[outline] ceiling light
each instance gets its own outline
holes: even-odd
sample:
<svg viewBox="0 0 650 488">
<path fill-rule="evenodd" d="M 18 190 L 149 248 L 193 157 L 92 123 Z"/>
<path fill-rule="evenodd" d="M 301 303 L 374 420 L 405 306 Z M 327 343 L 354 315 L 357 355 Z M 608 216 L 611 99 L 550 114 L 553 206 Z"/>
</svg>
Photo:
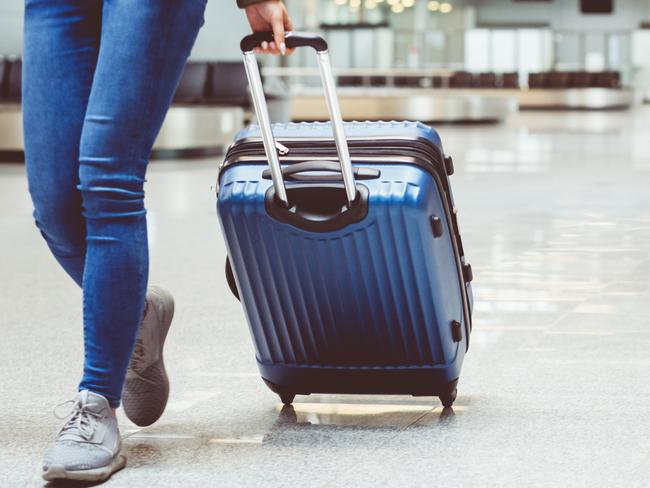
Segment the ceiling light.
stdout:
<svg viewBox="0 0 650 488">
<path fill-rule="evenodd" d="M 440 4 L 440 12 L 443 13 L 448 13 L 452 11 L 453 7 L 450 3 L 444 2 Z"/>
</svg>

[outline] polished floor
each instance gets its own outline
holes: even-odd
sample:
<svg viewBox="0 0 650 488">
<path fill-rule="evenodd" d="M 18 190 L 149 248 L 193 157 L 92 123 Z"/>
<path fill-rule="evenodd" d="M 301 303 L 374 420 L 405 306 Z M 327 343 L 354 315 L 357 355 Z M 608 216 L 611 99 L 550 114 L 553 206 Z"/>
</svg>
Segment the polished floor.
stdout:
<svg viewBox="0 0 650 488">
<path fill-rule="evenodd" d="M 298 397 L 293 409 L 283 409 L 258 378 L 246 325 L 238 302 L 230 295 L 223 277 L 224 249 L 214 210 L 215 160 L 152 163 L 148 185 L 153 282 L 170 288 L 177 297 L 177 311 L 166 353 L 173 388 L 167 412 L 155 426 L 139 430 L 122 417 L 121 423 L 129 465 L 106 486 L 332 487 L 394 487 L 650 487 L 650 110 L 641 108 L 631 112 L 573 113 L 525 113 L 497 126 L 444 126 L 439 128 L 447 150 L 455 158 L 456 174 L 453 179 L 466 249 L 475 271 L 475 329 L 460 383 L 457 405 L 444 413 L 435 398 L 328 396 Z M 79 292 L 57 267 L 32 224 L 22 165 L 1 165 L 0 170 L 0 408 L 0 487 L 39 486 L 39 458 L 58 427 L 52 408 L 73 395 L 82 357 Z"/>
</svg>

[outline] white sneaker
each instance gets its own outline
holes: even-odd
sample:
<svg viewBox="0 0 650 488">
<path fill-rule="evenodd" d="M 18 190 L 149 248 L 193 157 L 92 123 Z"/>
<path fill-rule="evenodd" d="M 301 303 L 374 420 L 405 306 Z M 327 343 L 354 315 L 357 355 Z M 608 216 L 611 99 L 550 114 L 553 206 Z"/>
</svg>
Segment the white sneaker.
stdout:
<svg viewBox="0 0 650 488">
<path fill-rule="evenodd" d="M 57 435 L 54 445 L 44 455 L 42 478 L 48 481 L 64 479 L 86 481 L 103 481 L 125 466 L 126 458 L 121 452 L 121 442 L 117 420 L 108 402 L 103 396 L 85 390 L 78 393 L 69 417 Z"/>
</svg>

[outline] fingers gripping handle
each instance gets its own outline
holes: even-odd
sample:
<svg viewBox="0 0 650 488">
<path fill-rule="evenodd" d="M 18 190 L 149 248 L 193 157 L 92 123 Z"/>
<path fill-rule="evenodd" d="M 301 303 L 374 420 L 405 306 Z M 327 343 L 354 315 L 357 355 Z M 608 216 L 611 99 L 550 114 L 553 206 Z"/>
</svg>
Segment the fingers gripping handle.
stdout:
<svg viewBox="0 0 650 488">
<path fill-rule="evenodd" d="M 287 33 L 286 40 L 288 48 L 304 46 L 311 46 L 317 51 L 319 68 L 338 153 L 344 185 L 349 206 L 356 200 L 357 194 L 352 166 L 341 114 L 337 96 L 326 43 L 320 36 L 304 33 Z M 282 175 L 282 171 L 271 126 L 269 115 L 258 66 L 255 56 L 254 49 L 263 42 L 273 38 L 271 33 L 258 33 L 247 36 L 243 39 L 241 44 L 246 70 L 248 77 L 254 106 L 259 123 L 263 141 L 277 197 L 284 204 L 288 206 L 288 199 Z"/>
</svg>

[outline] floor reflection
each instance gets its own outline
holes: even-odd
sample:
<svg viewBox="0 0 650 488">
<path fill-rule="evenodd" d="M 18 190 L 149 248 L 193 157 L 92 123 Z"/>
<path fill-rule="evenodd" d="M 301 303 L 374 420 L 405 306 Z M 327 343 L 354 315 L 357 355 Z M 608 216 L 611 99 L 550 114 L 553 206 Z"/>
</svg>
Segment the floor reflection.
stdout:
<svg viewBox="0 0 650 488">
<path fill-rule="evenodd" d="M 290 425 L 357 427 L 398 428 L 405 428 L 416 424 L 422 419 L 426 417 L 438 418 L 442 421 L 454 417 L 457 411 L 463 411 L 466 407 L 460 406 L 445 408 L 438 406 L 421 404 L 329 403 L 295 403 L 291 405 L 280 405 L 276 407 L 279 413 L 274 428 L 275 429 Z"/>
</svg>

